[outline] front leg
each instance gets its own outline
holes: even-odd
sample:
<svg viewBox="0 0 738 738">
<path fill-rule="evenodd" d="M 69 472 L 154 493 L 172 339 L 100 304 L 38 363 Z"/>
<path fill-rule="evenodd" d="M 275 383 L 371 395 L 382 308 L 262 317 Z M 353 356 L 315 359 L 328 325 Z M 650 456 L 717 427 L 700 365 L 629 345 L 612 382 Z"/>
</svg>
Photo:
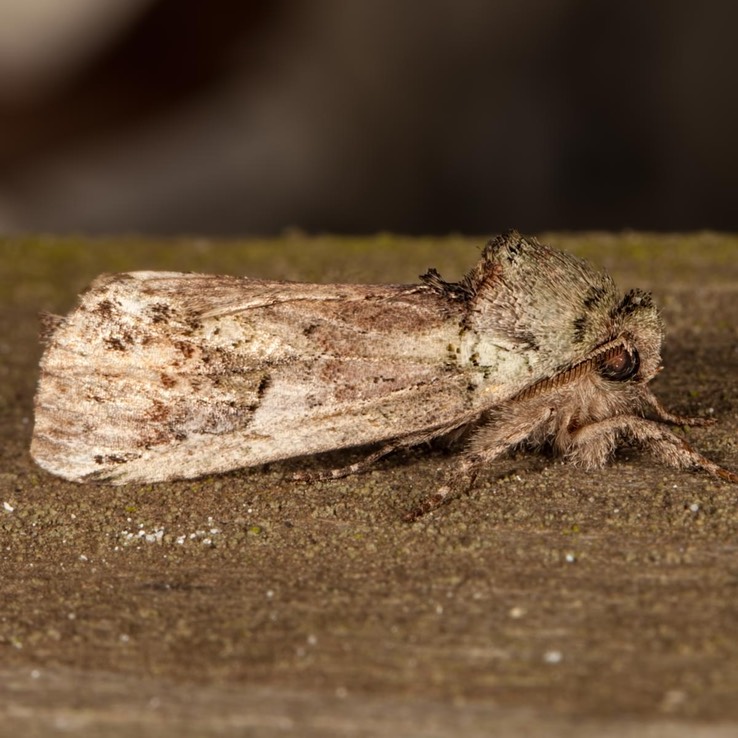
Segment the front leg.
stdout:
<svg viewBox="0 0 738 738">
<path fill-rule="evenodd" d="M 643 397 L 647 405 L 653 412 L 653 419 L 663 423 L 678 426 L 682 426 L 701 427 L 711 425 L 716 422 L 714 418 L 684 416 L 672 413 L 666 409 L 652 392 L 646 388 Z"/>
<path fill-rule="evenodd" d="M 652 452 L 665 463 L 676 468 L 697 468 L 728 482 L 738 483 L 738 474 L 723 468 L 703 456 L 692 448 L 686 441 L 654 421 L 632 415 L 622 415 L 613 417 L 584 426 L 571 434 L 565 453 L 572 462 L 590 469 L 601 468 L 614 450 L 620 437 L 629 437 Z"/>
</svg>

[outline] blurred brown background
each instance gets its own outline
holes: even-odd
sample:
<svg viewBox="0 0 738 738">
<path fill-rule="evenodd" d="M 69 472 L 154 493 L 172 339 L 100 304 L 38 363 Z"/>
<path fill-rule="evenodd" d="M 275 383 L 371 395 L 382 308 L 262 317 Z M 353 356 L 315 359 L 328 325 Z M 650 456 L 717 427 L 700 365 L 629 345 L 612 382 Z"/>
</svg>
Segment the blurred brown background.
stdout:
<svg viewBox="0 0 738 738">
<path fill-rule="evenodd" d="M 738 4 L 731 2 L 599 2 L 591 0 L 210 0 L 0 0 L 0 232 L 49 231 L 245 234 L 277 233 L 289 227 L 330 232 L 487 233 L 511 226 L 530 231 L 549 229 L 738 229 L 738 106 L 736 102 Z"/>
</svg>

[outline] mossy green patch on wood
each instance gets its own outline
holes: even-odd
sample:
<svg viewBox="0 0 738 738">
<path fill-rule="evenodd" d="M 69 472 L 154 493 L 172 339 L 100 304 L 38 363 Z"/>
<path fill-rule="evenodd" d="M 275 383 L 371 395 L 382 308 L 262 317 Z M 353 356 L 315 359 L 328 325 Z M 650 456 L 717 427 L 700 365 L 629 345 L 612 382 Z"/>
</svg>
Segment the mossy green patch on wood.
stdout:
<svg viewBox="0 0 738 738">
<path fill-rule="evenodd" d="M 409 237 L 385 234 L 367 237 L 286 235 L 282 237 L 239 239 L 120 237 L 37 236 L 0 238 L 0 303 L 35 302 L 41 309 L 60 310 L 69 307 L 70 296 L 78 293 L 100 273 L 136 270 L 193 271 L 313 282 L 416 282 L 419 274 L 433 266 L 449 279 L 458 279 L 474 262 L 488 237 Z M 635 278 L 639 286 L 661 280 L 693 281 L 696 269 L 713 284 L 738 280 L 738 236 L 706 232 L 683 235 L 627 233 L 544 234 L 540 240 L 577 254 L 611 271 L 617 282 Z"/>
</svg>

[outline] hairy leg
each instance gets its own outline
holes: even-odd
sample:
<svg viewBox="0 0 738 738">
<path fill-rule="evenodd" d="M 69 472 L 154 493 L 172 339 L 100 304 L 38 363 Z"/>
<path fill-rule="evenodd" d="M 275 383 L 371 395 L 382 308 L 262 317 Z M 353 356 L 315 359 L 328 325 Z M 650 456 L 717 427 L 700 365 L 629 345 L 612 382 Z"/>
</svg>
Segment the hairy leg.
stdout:
<svg viewBox="0 0 738 738">
<path fill-rule="evenodd" d="M 618 438 L 622 436 L 629 437 L 648 449 L 666 464 L 679 468 L 697 468 L 726 481 L 738 484 L 738 474 L 723 468 L 703 456 L 692 448 L 686 441 L 656 422 L 638 416 L 624 415 L 610 418 L 584 426 L 572 434 L 566 456 L 573 462 L 589 468 L 597 468 L 602 466 L 616 445 Z"/>
<path fill-rule="evenodd" d="M 534 408 L 529 406 L 512 411 L 506 416 L 502 414 L 489 423 L 478 428 L 473 436 L 468 450 L 458 468 L 447 477 L 446 482 L 425 499 L 420 505 L 408 513 L 404 518 L 407 522 L 412 522 L 468 492 L 474 483 L 480 467 L 494 460 L 510 449 L 526 440 L 550 418 L 553 412 L 549 406 L 539 406 Z"/>
</svg>

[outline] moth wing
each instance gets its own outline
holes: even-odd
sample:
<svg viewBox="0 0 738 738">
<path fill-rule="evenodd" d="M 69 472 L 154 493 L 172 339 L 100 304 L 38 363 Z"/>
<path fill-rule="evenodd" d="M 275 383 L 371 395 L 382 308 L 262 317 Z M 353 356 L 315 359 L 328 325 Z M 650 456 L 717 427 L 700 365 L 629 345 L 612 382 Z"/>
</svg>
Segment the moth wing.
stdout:
<svg viewBox="0 0 738 738">
<path fill-rule="evenodd" d="M 201 275 L 141 272 L 103 277 L 95 281 L 78 306 L 54 331 L 42 361 L 32 453 L 40 465 L 64 477 L 149 481 L 198 475 L 300 455 L 384 440 L 452 421 L 468 412 L 465 377 L 447 368 L 447 346 L 457 329 L 438 296 L 422 288 L 398 286 L 306 285 Z"/>
</svg>

